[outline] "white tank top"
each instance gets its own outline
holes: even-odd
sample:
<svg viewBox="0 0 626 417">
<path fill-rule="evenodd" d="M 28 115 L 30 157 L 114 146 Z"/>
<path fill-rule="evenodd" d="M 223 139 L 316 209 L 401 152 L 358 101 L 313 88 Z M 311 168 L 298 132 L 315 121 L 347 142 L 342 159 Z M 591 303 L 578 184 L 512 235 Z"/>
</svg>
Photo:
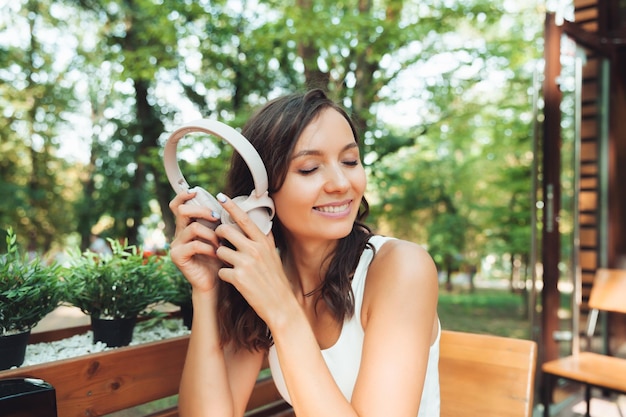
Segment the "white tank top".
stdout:
<svg viewBox="0 0 626 417">
<path fill-rule="evenodd" d="M 321 351 L 327 365 L 334 379 L 347 400 L 351 400 L 353 389 L 355 385 L 360 365 L 364 336 L 364 332 L 361 322 L 361 312 L 367 272 L 374 253 L 367 247 L 362 254 L 351 284 L 355 299 L 355 314 L 344 322 L 340 335 L 336 343 L 329 348 Z M 439 353 L 439 346 L 441 327 L 439 323 L 439 331 L 435 341 L 430 348 L 427 368 L 418 417 L 438 417 L 440 413 L 439 375 L 438 371 Z M 269 352 L 269 363 L 275 385 L 283 398 L 291 404 L 290 399 L 279 363 L 275 346 L 271 346 Z M 374 236 L 369 241 L 378 250 L 390 237 Z"/>
</svg>

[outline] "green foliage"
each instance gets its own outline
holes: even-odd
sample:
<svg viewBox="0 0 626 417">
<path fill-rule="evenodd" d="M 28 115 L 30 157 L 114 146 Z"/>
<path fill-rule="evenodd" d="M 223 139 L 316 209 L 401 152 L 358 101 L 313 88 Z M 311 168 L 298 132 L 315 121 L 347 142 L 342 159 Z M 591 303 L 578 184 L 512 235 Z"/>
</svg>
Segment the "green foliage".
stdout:
<svg viewBox="0 0 626 417">
<path fill-rule="evenodd" d="M 67 127 L 66 116 L 76 109 L 73 94 L 73 79 L 68 76 L 66 61 L 56 59 L 60 44 L 54 40 L 68 27 L 50 11 L 50 1 L 22 2 L 3 10 L 3 19 L 13 20 L 14 26 L 4 27 L 0 24 L 0 38 L 10 40 L 2 43 L 0 57 L 0 107 L 3 117 L 3 122 L 0 127 L 0 193 L 0 227 L 13 226 L 21 242 L 28 237 L 29 244 L 45 251 L 49 250 L 53 243 L 58 243 L 64 235 L 72 231 L 71 187 L 75 185 L 73 175 L 63 176 L 62 173 L 72 173 L 71 165 L 55 155 L 60 143 L 60 136 Z"/>
<path fill-rule="evenodd" d="M 508 337 L 531 339 L 531 324 L 525 316 L 525 307 L 523 298 L 507 289 L 477 289 L 473 292 L 464 292 L 460 291 L 448 292 L 440 292 L 438 307 L 438 313 L 443 329 L 475 333 L 490 334 Z"/>
<path fill-rule="evenodd" d="M 125 236 L 132 244 L 139 243 L 139 228 L 148 216 L 162 218 L 166 237 L 172 239 L 176 227 L 167 203 L 173 196 L 162 167 L 162 144 L 171 128 L 196 116 L 217 118 L 239 128 L 255 108 L 279 94 L 317 85 L 329 91 L 356 119 L 370 182 L 368 190 L 373 225 L 383 232 L 424 243 L 438 259 L 479 259 L 487 254 L 510 253 L 524 258 L 530 246 L 530 179 L 532 120 L 530 94 L 535 59 L 541 58 L 542 11 L 533 2 L 384 0 L 373 2 L 340 2 L 325 0 L 175 2 L 82 0 L 29 2 L 17 0 L 0 22 L 16 21 L 29 34 L 18 42 L 1 42 L 0 70 L 0 104 L 8 124 L 0 126 L 0 195 L 0 224 L 14 224 L 22 236 L 35 237 L 37 246 L 48 249 L 51 240 L 79 231 L 84 249 L 91 227 L 102 218 L 112 219 L 106 236 Z M 220 192 L 231 149 L 218 141 L 190 140 L 180 144 L 182 169 L 190 183 Z M 89 161 L 65 165 L 56 156 L 58 145 L 69 136 L 89 145 Z M 77 126 L 64 123 L 69 111 L 88 120 Z M 49 31 L 59 34 L 45 39 Z"/>
<path fill-rule="evenodd" d="M 169 300 L 173 295 L 173 288 L 163 269 L 164 262 L 162 258 L 155 256 L 144 257 L 142 251 L 136 246 L 109 239 L 113 254 L 109 256 L 100 256 L 90 251 L 74 255 L 64 273 L 67 289 L 64 301 L 81 309 L 84 313 L 97 318 L 130 318 L 145 312 L 146 308 L 155 304 Z"/>
<path fill-rule="evenodd" d="M 27 254 L 21 254 L 17 244 L 17 236 L 10 227 L 6 236 L 7 252 L 0 256 L 0 335 L 22 332 L 32 329 L 36 324 L 59 305 L 63 295 L 63 287 L 58 276 L 59 268 L 58 264 L 46 265 L 37 257 L 30 259 Z"/>
<path fill-rule="evenodd" d="M 163 271 L 173 287 L 171 297 L 165 301 L 170 302 L 175 305 L 180 306 L 191 302 L 192 290 L 191 285 L 168 255 L 163 258 Z"/>
</svg>

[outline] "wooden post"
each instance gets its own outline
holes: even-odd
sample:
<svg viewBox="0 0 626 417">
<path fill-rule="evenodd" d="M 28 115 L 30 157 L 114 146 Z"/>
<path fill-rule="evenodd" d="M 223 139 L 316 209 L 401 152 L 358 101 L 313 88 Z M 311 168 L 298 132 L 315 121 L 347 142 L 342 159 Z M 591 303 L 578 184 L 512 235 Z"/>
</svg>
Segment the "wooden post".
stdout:
<svg viewBox="0 0 626 417">
<path fill-rule="evenodd" d="M 560 244 L 559 219 L 561 192 L 560 180 L 561 162 L 561 132 L 560 128 L 561 118 L 560 106 L 562 95 L 557 81 L 561 71 L 560 54 L 560 40 L 562 31 L 556 24 L 554 14 L 546 14 L 544 55 L 545 63 L 545 75 L 543 85 L 544 103 L 544 117 L 542 145 L 543 203 L 542 253 L 543 275 L 542 302 L 542 362 L 555 359 L 559 356 L 558 345 L 553 335 L 559 328 L 558 310 L 560 303 L 560 297 L 558 287 L 559 276 Z"/>
</svg>

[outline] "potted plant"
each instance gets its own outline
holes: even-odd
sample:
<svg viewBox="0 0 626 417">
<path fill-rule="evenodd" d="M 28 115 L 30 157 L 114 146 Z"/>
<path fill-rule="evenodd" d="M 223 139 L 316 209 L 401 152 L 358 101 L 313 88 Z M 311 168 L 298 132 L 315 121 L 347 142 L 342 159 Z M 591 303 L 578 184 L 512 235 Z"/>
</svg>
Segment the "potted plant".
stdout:
<svg viewBox="0 0 626 417">
<path fill-rule="evenodd" d="M 0 255 L 0 370 L 8 369 L 14 366 L 19 366 L 23 363 L 27 344 L 31 329 L 42 319 L 59 305 L 63 297 L 63 288 L 58 275 L 60 268 L 55 262 L 47 266 L 39 256 L 29 256 L 20 252 L 17 243 L 17 236 L 10 227 L 6 235 L 7 252 Z"/>
<path fill-rule="evenodd" d="M 180 307 L 183 323 L 188 329 L 191 329 L 191 325 L 193 313 L 192 302 L 192 289 L 191 285 L 171 259 L 168 254 L 164 261 L 164 271 L 172 286 L 172 296 L 168 301 L 172 304 Z"/>
<path fill-rule="evenodd" d="M 171 296 L 173 290 L 163 268 L 163 258 L 156 256 L 144 257 L 142 251 L 136 246 L 110 239 L 112 254 L 103 256 L 87 250 L 81 254 L 71 256 L 69 264 L 65 271 L 66 294 L 65 299 L 68 303 L 79 308 L 86 314 L 90 316 L 94 343 L 101 341 L 112 347 L 125 346 L 131 342 L 137 317 L 148 313 L 148 307 L 167 301 Z"/>
</svg>

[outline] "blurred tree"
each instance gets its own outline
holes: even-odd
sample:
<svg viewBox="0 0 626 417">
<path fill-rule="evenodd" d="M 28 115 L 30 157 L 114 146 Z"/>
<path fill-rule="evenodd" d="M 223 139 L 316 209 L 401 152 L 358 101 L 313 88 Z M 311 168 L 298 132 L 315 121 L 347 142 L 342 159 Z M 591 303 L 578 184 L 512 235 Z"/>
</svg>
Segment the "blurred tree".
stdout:
<svg viewBox="0 0 626 417">
<path fill-rule="evenodd" d="M 420 82 L 425 85 L 416 101 L 423 106 L 418 114 L 423 124 L 411 149 L 384 157 L 373 173 L 374 191 L 381 203 L 374 208 L 381 224 L 392 228 L 394 233 L 408 233 L 426 244 L 442 271 L 446 271 L 449 279 L 452 271 L 462 267 L 471 272 L 480 268 L 480 260 L 488 254 L 505 255 L 522 261 L 522 269 L 529 258 L 531 246 L 531 181 L 533 116 L 531 103 L 534 71 L 541 47 L 540 11 L 530 5 L 520 5 L 508 9 L 502 8 L 499 20 L 493 22 L 478 14 L 461 23 L 454 33 L 443 37 L 447 46 L 440 54 L 431 56 L 431 63 L 440 62 L 440 66 L 424 68 Z M 509 30 L 512 26 L 519 27 L 516 31 Z"/>
<path fill-rule="evenodd" d="M 0 61 L 4 70 L 0 72 L 0 102 L 5 122 L 1 128 L 2 159 L 0 163 L 2 198 L 0 202 L 0 228 L 13 227 L 27 249 L 45 252 L 73 230 L 73 213 L 71 203 L 71 188 L 75 183 L 70 165 L 64 160 L 55 156 L 63 130 L 67 128 L 66 116 L 74 109 L 72 99 L 73 82 L 66 72 L 66 63 L 58 59 L 62 46 L 61 42 L 55 42 L 53 38 L 64 30 L 66 24 L 50 8 L 50 2 L 29 0 L 21 4 L 14 4 L 5 19 L 13 20 L 14 27 L 8 27 L 4 19 L 2 31 L 11 33 L 12 42 L 4 43 Z"/>
<path fill-rule="evenodd" d="M 89 213 L 95 206 L 100 208 L 99 215 L 107 215 L 112 221 L 108 234 L 118 237 L 125 237 L 133 244 L 139 241 L 139 230 L 144 218 L 150 214 L 149 201 L 155 196 L 161 210 L 166 216 L 171 193 L 165 180 L 158 151 L 161 147 L 160 138 L 165 128 L 164 114 L 176 112 L 172 106 L 155 95 L 159 72 L 166 78 L 169 72 L 175 71 L 181 62 L 176 47 L 182 26 L 190 15 L 199 14 L 205 12 L 199 5 L 170 2 L 166 4 L 129 0 L 114 1 L 78 0 L 70 3 L 91 14 L 90 20 L 98 27 L 98 40 L 91 49 L 82 52 L 86 65 L 94 75 L 99 74 L 105 78 L 89 77 L 89 99 L 92 110 L 92 124 L 110 127 L 106 140 L 92 138 L 89 177 L 84 180 L 85 192 L 82 201 L 82 239 L 85 246 L 87 233 L 84 229 L 89 221 L 94 220 Z M 114 97 L 104 97 L 105 93 L 113 93 Z"/>
<path fill-rule="evenodd" d="M 43 160 L 28 151 L 29 147 L 55 156 L 56 140 L 62 136 L 62 101 L 45 113 L 50 137 L 47 148 L 32 147 L 25 139 L 32 136 L 21 125 L 27 114 L 40 130 L 39 114 L 26 112 L 17 102 L 30 103 L 36 95 L 24 86 L 41 87 L 51 80 L 46 100 L 64 100 L 88 119 L 70 133 L 88 145 L 89 155 L 72 169 L 83 184 L 63 200 L 76 203 L 77 213 L 55 204 L 65 215 L 58 224 L 68 221 L 81 232 L 84 244 L 93 224 L 109 218 L 109 235 L 139 241 L 139 226 L 151 215 L 163 218 L 165 236 L 172 238 L 175 223 L 167 205 L 173 194 L 165 178 L 160 155 L 166 132 L 191 117 L 212 117 L 239 128 L 257 106 L 284 92 L 319 86 L 346 106 L 360 125 L 363 155 L 371 180 L 368 195 L 377 229 L 427 244 L 443 269 L 454 269 L 459 262 L 477 264 L 484 253 L 512 253 L 524 260 L 524 241 L 530 234 L 524 196 L 529 190 L 531 107 L 529 102 L 533 63 L 541 51 L 541 12 L 530 5 L 477 0 L 449 2 L 404 0 L 334 2 L 329 0 L 156 2 L 137 0 L 71 0 L 30 3 L 31 14 L 25 0 L 9 8 L 11 15 L 45 20 L 42 16 L 63 16 L 65 49 L 63 56 L 72 56 L 65 73 L 76 84 L 47 75 L 27 85 L 21 66 L 11 66 L 13 61 L 25 63 L 24 46 L 1 41 L 0 70 L 3 112 L 14 124 L 0 129 L 3 139 L 0 190 L 10 192 L 6 207 L 33 207 L 21 192 L 31 169 L 25 154 L 37 162 L 39 176 L 55 159 Z M 180 143 L 181 164 L 189 182 L 217 192 L 222 188 L 224 168 L 232 149 L 216 139 L 191 138 Z M 54 172 L 67 172 L 68 167 L 57 167 Z M 65 59 L 49 66 L 56 70 Z M 74 96 L 52 89 L 64 88 Z"/>
</svg>

